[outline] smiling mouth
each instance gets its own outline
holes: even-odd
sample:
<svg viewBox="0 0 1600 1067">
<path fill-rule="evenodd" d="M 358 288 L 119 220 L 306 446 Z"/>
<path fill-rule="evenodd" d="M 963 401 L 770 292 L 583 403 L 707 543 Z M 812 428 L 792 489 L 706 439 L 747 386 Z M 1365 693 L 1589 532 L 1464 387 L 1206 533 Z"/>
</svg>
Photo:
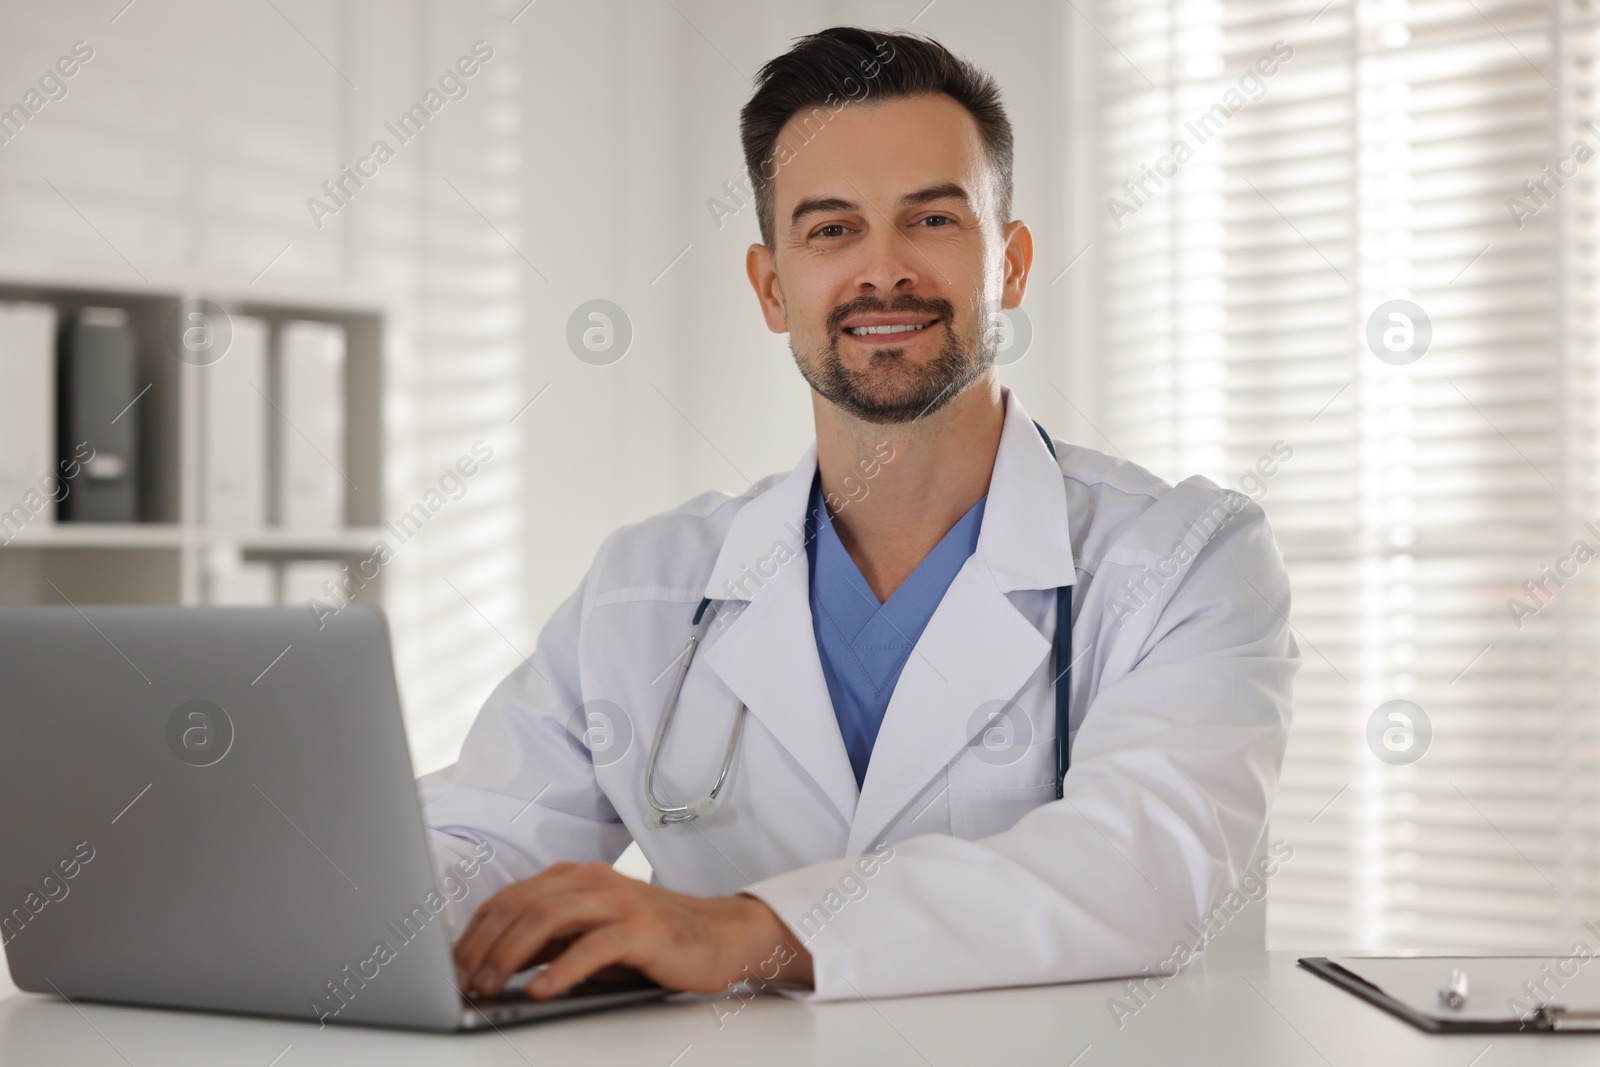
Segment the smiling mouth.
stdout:
<svg viewBox="0 0 1600 1067">
<path fill-rule="evenodd" d="M 893 325 L 849 327 L 844 330 L 846 334 L 857 337 L 890 336 L 917 333 L 934 325 L 939 320 L 935 320 L 920 324 L 899 324 Z"/>
</svg>

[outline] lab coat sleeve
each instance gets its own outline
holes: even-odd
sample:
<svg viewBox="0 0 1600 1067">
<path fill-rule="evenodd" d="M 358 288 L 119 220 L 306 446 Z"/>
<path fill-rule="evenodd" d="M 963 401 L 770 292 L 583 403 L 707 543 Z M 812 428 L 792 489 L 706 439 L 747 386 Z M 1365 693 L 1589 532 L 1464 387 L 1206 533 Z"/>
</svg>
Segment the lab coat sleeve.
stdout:
<svg viewBox="0 0 1600 1067">
<path fill-rule="evenodd" d="M 531 877 L 559 860 L 614 862 L 632 838 L 599 786 L 580 740 L 583 727 L 575 724 L 582 704 L 578 652 L 581 630 L 599 566 L 598 562 L 580 589 L 561 605 L 542 630 L 533 655 L 502 681 L 486 701 L 468 734 L 456 764 L 419 780 L 419 793 L 437 880 L 445 897 L 446 926 L 453 941 L 479 904 L 504 886 Z M 609 540 L 597 557 L 604 560 Z"/>
<path fill-rule="evenodd" d="M 1006 832 L 976 840 L 928 834 L 877 847 L 876 852 L 817 864 L 753 884 L 744 891 L 765 901 L 813 954 L 814 992 L 800 999 L 819 1001 L 1106 978 L 1174 970 L 1198 949 L 1212 909 L 1238 884 L 1266 822 L 1286 743 L 1297 650 L 1288 627 L 1288 578 L 1260 507 L 1251 503 L 1207 540 L 1151 620 L 1114 638 L 1130 642 L 1122 671 L 1103 675 L 1076 736 L 1063 798 L 1032 809 Z"/>
</svg>

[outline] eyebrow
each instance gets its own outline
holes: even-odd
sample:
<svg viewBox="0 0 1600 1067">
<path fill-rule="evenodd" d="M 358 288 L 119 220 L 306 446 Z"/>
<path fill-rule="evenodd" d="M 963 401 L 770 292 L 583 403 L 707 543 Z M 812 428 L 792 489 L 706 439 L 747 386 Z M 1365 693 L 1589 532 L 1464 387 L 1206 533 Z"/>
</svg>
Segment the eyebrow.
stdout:
<svg viewBox="0 0 1600 1067">
<path fill-rule="evenodd" d="M 958 183 L 948 182 L 908 193 L 900 199 L 900 207 L 912 207 L 947 199 L 958 200 L 970 207 L 971 199 L 965 189 Z M 791 216 L 791 227 L 796 226 L 806 216 L 819 213 L 842 211 L 860 211 L 860 206 L 853 201 L 838 197 L 804 198 L 796 204 Z"/>
</svg>

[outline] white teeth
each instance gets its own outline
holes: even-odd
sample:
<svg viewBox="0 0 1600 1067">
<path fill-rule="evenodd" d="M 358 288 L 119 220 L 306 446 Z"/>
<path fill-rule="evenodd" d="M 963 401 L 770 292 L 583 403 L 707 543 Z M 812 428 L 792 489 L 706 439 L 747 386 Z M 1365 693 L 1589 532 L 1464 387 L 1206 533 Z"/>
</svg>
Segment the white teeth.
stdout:
<svg viewBox="0 0 1600 1067">
<path fill-rule="evenodd" d="M 853 335 L 860 336 L 875 334 L 889 334 L 916 331 L 926 328 L 927 324 L 909 324 L 903 325 L 869 326 L 851 328 L 847 331 Z"/>
</svg>

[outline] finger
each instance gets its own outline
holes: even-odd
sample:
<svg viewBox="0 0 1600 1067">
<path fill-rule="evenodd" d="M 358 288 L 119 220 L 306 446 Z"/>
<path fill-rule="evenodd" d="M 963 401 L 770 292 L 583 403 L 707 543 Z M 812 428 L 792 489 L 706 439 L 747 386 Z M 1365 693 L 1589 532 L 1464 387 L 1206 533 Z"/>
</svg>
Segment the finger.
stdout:
<svg viewBox="0 0 1600 1067">
<path fill-rule="evenodd" d="M 576 934 L 562 937 L 552 937 L 526 963 L 526 967 L 533 967 L 547 963 L 564 951 L 576 938 Z"/>
<path fill-rule="evenodd" d="M 578 865 L 568 862 L 561 862 L 553 865 L 532 878 L 513 883 L 493 895 L 477 909 L 451 951 L 464 988 L 471 985 L 486 956 L 505 929 L 511 925 L 527 907 L 569 880 L 565 876 Z"/>
<path fill-rule="evenodd" d="M 462 988 L 495 994 L 509 975 L 528 963 L 526 958 L 508 963 L 510 958 L 522 953 L 537 954 L 541 945 L 507 947 L 506 956 L 496 961 L 489 959 L 509 930 L 547 909 L 560 918 L 573 913 L 556 902 L 564 897 L 576 897 L 584 901 L 599 900 L 607 883 L 622 883 L 624 878 L 605 866 L 559 862 L 534 877 L 506 887 L 483 904 L 475 917 L 477 924 L 465 932 L 452 951 Z M 557 924 L 545 931 L 544 938 L 583 932 L 583 925 L 562 930 Z"/>
<path fill-rule="evenodd" d="M 596 927 L 617 920 L 620 911 L 612 894 L 566 893 L 540 902 L 538 907 L 529 909 L 503 931 L 488 953 L 474 981 L 487 991 L 496 992 L 510 976 L 528 967 L 535 961 L 555 954 L 544 951 L 551 941 L 559 939 L 570 941 Z"/>
<path fill-rule="evenodd" d="M 476 979 L 484 967 L 489 954 L 505 931 L 521 920 L 530 908 L 537 909 L 548 896 L 526 881 L 508 887 L 484 903 L 479 910 L 481 920 L 476 927 L 457 942 L 452 951 L 458 973 L 462 976 L 464 989 L 477 988 L 486 992 Z"/>
<path fill-rule="evenodd" d="M 531 887 L 548 888 L 583 865 L 570 861 L 558 861 L 530 878 L 515 882 L 501 889 L 473 911 L 457 942 L 458 946 L 464 944 L 471 945 L 482 935 L 485 922 L 499 913 L 489 906 L 497 900 L 503 901 L 509 895 L 515 895 Z"/>
<path fill-rule="evenodd" d="M 559 996 L 603 968 L 619 963 L 634 965 L 634 957 L 642 952 L 641 938 L 634 928 L 624 923 L 610 923 L 593 929 L 576 940 L 543 971 L 529 982 L 527 992 L 533 999 L 544 1000 Z"/>
<path fill-rule="evenodd" d="M 459 970 L 463 967 L 463 958 L 480 936 L 486 916 L 490 913 L 492 897 L 477 906 L 472 913 L 468 922 L 451 948 L 452 956 L 456 962 Z"/>
<path fill-rule="evenodd" d="M 484 922 L 486 916 L 491 913 L 487 910 L 490 903 L 508 891 L 538 880 L 550 874 L 572 866 L 569 862 L 563 861 L 552 865 L 531 878 L 514 882 L 491 895 L 489 899 L 474 909 L 460 935 L 456 944 L 469 943 L 475 938 Z"/>
</svg>

